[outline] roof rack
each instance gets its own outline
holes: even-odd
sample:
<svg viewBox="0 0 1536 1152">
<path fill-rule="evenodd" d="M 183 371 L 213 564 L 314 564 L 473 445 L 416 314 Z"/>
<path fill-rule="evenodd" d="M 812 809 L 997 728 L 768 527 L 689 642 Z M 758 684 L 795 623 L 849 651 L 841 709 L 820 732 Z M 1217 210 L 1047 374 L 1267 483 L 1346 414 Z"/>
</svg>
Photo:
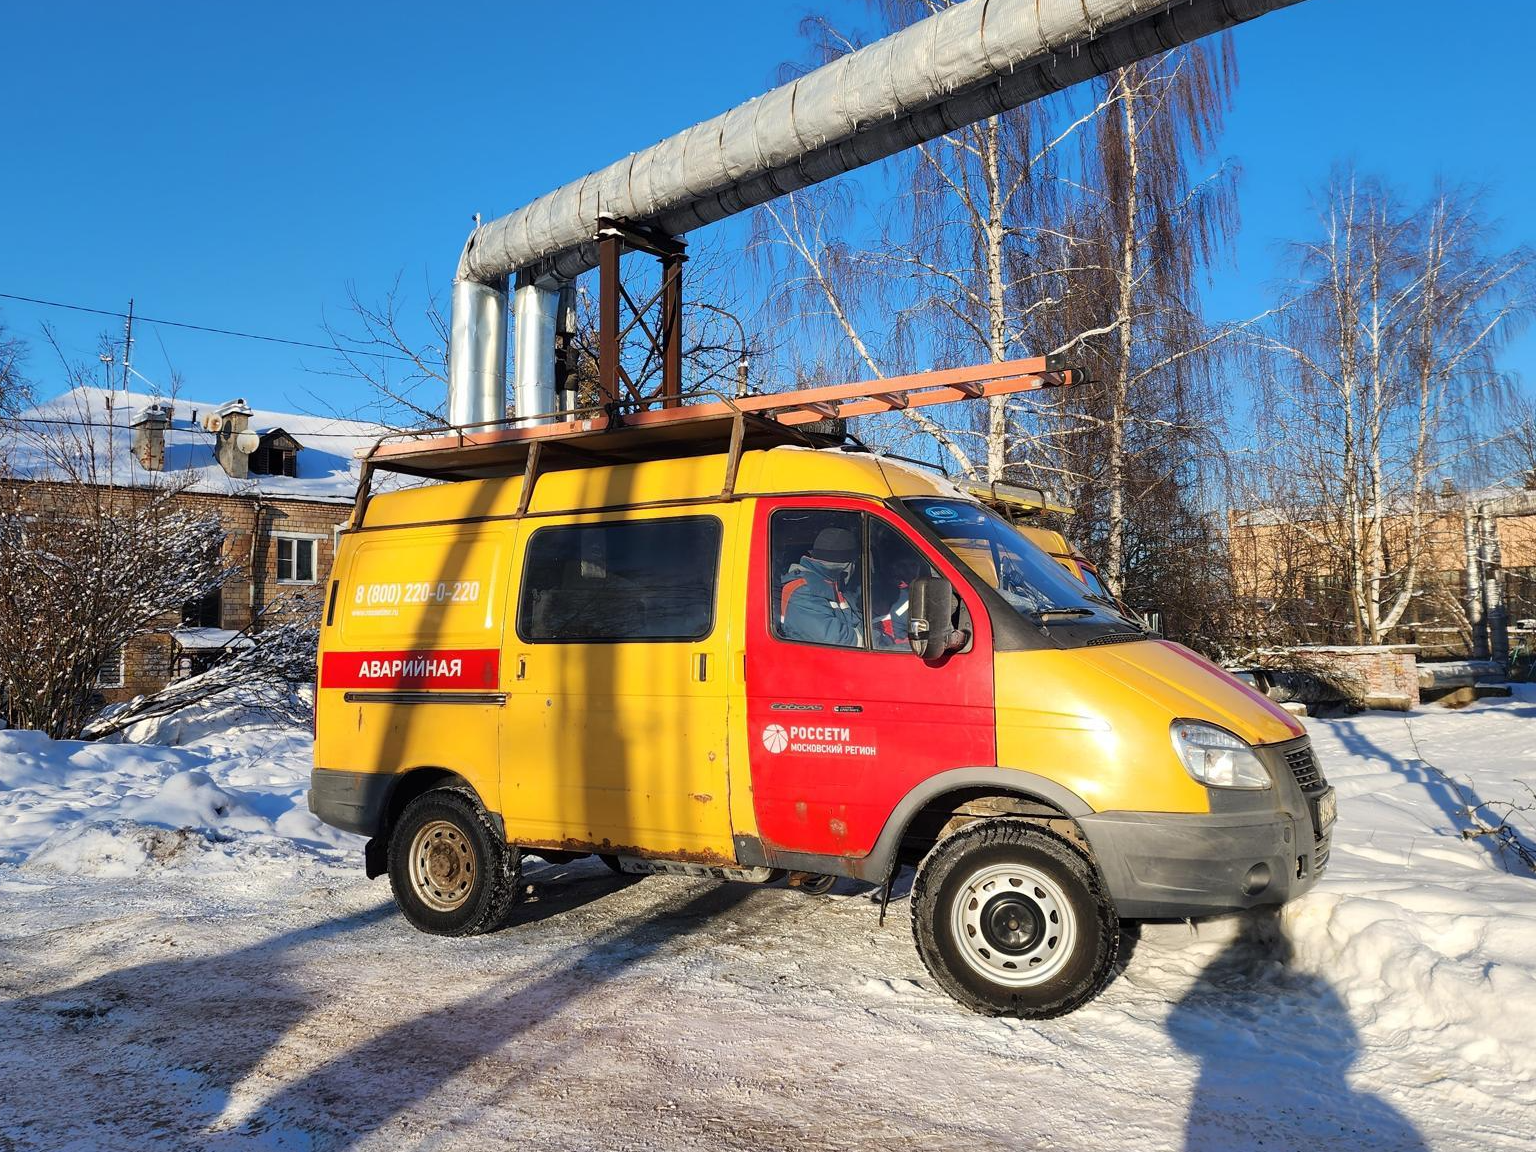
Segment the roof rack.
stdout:
<svg viewBox="0 0 1536 1152">
<path fill-rule="evenodd" d="M 1076 509 L 1064 503 L 1057 495 L 1037 486 L 1022 486 L 1001 482 L 968 481 L 961 484 L 963 491 L 989 506 L 999 510 L 1006 509 L 1011 517 L 1032 517 L 1045 513 L 1071 515 Z"/>
<path fill-rule="evenodd" d="M 729 452 L 724 496 L 732 495 L 740 455 L 744 449 L 792 444 L 826 448 L 844 440 L 842 431 L 828 434 L 815 428 L 819 422 L 1078 384 L 1083 373 L 1064 366 L 1059 357 L 1048 356 L 892 377 L 886 379 L 735 398 L 721 397 L 680 406 L 628 411 L 618 404 L 593 417 L 555 412 L 556 422 L 518 426 L 516 419 L 476 425 L 392 434 L 365 452 L 354 527 L 361 523 L 375 469 L 441 480 L 470 480 L 525 474 L 525 501 L 537 474 L 548 470 Z"/>
</svg>

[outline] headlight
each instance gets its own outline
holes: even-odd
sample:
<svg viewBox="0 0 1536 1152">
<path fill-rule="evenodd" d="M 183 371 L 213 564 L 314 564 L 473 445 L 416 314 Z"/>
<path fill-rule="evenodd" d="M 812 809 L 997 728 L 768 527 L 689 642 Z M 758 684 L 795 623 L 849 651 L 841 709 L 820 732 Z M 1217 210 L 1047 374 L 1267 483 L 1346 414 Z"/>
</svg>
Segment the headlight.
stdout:
<svg viewBox="0 0 1536 1152">
<path fill-rule="evenodd" d="M 1170 732 L 1174 748 L 1189 774 L 1196 780 L 1210 787 L 1248 789 L 1268 789 L 1271 785 L 1270 775 L 1248 744 L 1232 734 L 1212 725 L 1193 721 L 1182 720 L 1173 722 Z"/>
</svg>

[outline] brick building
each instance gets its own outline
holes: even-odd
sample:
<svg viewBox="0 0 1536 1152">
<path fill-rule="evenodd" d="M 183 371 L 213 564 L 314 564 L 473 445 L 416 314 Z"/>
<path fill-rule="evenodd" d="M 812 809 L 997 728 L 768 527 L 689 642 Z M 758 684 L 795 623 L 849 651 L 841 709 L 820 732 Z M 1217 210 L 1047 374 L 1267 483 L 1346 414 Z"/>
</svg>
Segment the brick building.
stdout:
<svg viewBox="0 0 1536 1152">
<path fill-rule="evenodd" d="M 102 665 L 97 684 L 105 704 L 125 700 L 202 669 L 264 627 L 315 612 L 329 575 L 338 535 L 350 515 L 358 480 L 355 451 L 372 445 L 388 429 L 364 422 L 253 410 L 242 399 L 216 405 L 180 398 L 170 401 L 134 393 L 82 387 L 23 413 L 7 470 L 13 482 L 44 486 L 66 501 L 81 472 L 63 476 L 48 446 L 66 438 L 77 455 L 83 446 L 89 484 L 124 490 L 167 484 L 177 490 L 171 500 L 190 513 L 215 515 L 225 528 L 224 561 L 234 574 L 211 595 L 183 606 L 178 618 L 166 618 L 161 629 L 134 640 Z"/>
<path fill-rule="evenodd" d="M 1413 599 L 1398 626 L 1385 638 L 1389 643 L 1417 645 L 1426 656 L 1440 658 L 1466 656 L 1474 643 L 1466 611 L 1469 577 L 1468 543 L 1477 557 L 1472 566 L 1486 608 L 1490 583 L 1514 633 L 1529 636 L 1536 628 L 1536 489 L 1494 488 L 1463 492 L 1448 488 L 1425 496 L 1418 529 L 1418 564 Z M 1229 537 L 1235 589 L 1241 604 L 1265 613 L 1283 612 L 1301 624 L 1306 639 L 1319 644 L 1351 641 L 1347 590 L 1331 549 L 1320 541 L 1341 536 L 1340 526 L 1294 521 L 1274 512 L 1231 512 Z M 1389 590 L 1395 589 L 1413 525 L 1409 514 L 1385 516 L 1383 527 Z"/>
</svg>

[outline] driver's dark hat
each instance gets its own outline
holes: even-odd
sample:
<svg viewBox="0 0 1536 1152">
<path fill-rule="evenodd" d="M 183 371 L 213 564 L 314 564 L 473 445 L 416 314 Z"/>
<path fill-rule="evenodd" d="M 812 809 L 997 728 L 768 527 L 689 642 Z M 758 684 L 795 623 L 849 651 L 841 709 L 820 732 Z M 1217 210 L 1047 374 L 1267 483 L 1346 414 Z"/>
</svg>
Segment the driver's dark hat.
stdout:
<svg viewBox="0 0 1536 1152">
<path fill-rule="evenodd" d="M 812 558 L 830 563 L 849 563 L 857 558 L 857 544 L 854 534 L 845 528 L 823 528 L 817 535 L 810 553 Z"/>
</svg>

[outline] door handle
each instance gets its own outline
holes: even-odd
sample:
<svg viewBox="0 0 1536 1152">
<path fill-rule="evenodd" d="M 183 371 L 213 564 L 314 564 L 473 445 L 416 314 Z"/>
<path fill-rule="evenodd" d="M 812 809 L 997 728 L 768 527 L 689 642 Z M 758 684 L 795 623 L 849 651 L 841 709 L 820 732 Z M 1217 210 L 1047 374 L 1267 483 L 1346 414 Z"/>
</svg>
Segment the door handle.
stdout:
<svg viewBox="0 0 1536 1152">
<path fill-rule="evenodd" d="M 526 680 L 527 674 L 527 663 L 528 657 L 524 654 L 519 654 L 516 658 L 516 666 L 515 677 L 517 681 L 522 681 Z"/>
</svg>

